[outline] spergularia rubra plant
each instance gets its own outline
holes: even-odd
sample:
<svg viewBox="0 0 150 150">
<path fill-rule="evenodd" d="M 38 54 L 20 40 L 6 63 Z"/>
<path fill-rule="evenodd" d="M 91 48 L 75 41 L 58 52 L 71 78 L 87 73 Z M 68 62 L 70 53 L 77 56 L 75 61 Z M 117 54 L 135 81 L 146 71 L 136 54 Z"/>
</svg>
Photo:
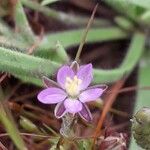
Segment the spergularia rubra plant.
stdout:
<svg viewBox="0 0 150 150">
<path fill-rule="evenodd" d="M 106 86 L 104 85 L 89 86 L 93 78 L 93 72 L 92 74 L 93 69 L 92 64 L 81 65 L 80 68 L 77 62 L 73 62 L 71 66 L 66 65 L 61 67 L 58 71 L 57 76 L 57 83 L 45 77 L 43 79 L 44 83 L 46 84 L 47 88 L 41 91 L 38 95 L 38 100 L 43 103 L 46 104 L 57 104 L 54 112 L 56 117 L 59 118 L 63 117 L 66 113 L 69 113 L 75 115 L 75 114 L 79 114 L 83 119 L 87 121 L 91 121 L 92 120 L 92 116 L 90 111 L 85 102 L 89 102 L 97 100 L 101 95 L 102 95 L 106 88 Z"/>
</svg>

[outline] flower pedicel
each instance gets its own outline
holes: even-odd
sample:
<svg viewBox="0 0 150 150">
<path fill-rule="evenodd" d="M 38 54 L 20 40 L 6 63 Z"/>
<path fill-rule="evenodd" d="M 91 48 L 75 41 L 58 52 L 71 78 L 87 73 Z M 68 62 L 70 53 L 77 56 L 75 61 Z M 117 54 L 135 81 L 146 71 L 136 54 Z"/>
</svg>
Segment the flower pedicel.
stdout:
<svg viewBox="0 0 150 150">
<path fill-rule="evenodd" d="M 88 87 L 93 79 L 93 75 L 92 71 L 93 69 L 92 64 L 83 65 L 79 67 L 79 66 L 77 62 L 73 62 L 71 66 L 66 65 L 61 67 L 58 71 L 57 76 L 57 83 L 51 80 L 46 77 L 43 77 L 43 80 L 47 87 L 47 88 L 41 91 L 38 95 L 38 100 L 43 103 L 46 104 L 57 104 L 55 108 L 55 115 L 58 119 L 59 118 L 63 117 L 66 113 L 70 113 L 74 115 L 77 113 L 81 116 L 80 117 L 89 122 L 90 121 L 92 120 L 92 116 L 90 111 L 86 104 L 85 103 L 87 102 L 94 101 L 101 96 L 108 86 L 104 85 L 99 85 Z"/>
</svg>

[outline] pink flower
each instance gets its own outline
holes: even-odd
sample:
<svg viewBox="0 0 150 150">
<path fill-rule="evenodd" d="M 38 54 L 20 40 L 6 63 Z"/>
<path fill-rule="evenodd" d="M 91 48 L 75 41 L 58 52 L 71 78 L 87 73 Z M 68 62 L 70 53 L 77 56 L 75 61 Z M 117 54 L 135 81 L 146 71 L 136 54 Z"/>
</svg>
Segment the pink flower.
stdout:
<svg viewBox="0 0 150 150">
<path fill-rule="evenodd" d="M 71 66 L 67 66 L 67 65 L 63 66 L 58 70 L 57 77 L 57 83 L 51 80 L 46 77 L 43 77 L 43 80 L 47 88 L 41 91 L 38 95 L 38 100 L 43 103 L 46 104 L 57 104 L 55 108 L 55 115 L 58 119 L 59 118 L 63 117 L 66 113 L 76 114 L 77 112 L 83 119 L 87 121 L 91 121 L 92 120 L 92 116 L 90 111 L 85 103 L 87 102 L 94 101 L 102 95 L 105 90 L 107 86 L 103 85 L 100 85 L 88 87 L 90 84 L 93 78 L 92 69 L 93 69 L 92 64 L 90 64 L 84 65 L 79 67 L 78 63 L 77 62 L 73 62 Z"/>
</svg>

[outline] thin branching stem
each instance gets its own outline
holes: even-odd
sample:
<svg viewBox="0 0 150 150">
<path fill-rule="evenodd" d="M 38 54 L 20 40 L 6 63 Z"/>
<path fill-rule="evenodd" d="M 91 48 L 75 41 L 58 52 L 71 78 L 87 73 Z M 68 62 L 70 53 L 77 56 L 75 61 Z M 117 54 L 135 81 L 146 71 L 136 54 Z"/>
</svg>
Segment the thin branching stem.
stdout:
<svg viewBox="0 0 150 150">
<path fill-rule="evenodd" d="M 81 40 L 81 42 L 76 55 L 75 60 L 76 61 L 78 62 L 79 60 L 79 58 L 81 54 L 84 44 L 86 40 L 87 35 L 92 23 L 93 23 L 94 16 L 96 12 L 98 5 L 99 4 L 97 4 L 94 9 L 92 14 L 89 20 L 86 28 L 83 34 L 83 36 Z"/>
</svg>

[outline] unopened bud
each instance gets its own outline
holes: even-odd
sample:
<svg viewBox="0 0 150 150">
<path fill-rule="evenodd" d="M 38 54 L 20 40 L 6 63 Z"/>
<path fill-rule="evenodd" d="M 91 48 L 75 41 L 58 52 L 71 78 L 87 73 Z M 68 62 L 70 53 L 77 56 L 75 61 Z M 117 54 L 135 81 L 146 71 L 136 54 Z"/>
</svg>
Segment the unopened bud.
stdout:
<svg viewBox="0 0 150 150">
<path fill-rule="evenodd" d="M 115 133 L 113 134 L 108 136 L 103 139 L 100 145 L 100 150 L 127 150 L 126 139 L 127 135 L 126 137 L 126 134 L 122 133 Z"/>
</svg>

